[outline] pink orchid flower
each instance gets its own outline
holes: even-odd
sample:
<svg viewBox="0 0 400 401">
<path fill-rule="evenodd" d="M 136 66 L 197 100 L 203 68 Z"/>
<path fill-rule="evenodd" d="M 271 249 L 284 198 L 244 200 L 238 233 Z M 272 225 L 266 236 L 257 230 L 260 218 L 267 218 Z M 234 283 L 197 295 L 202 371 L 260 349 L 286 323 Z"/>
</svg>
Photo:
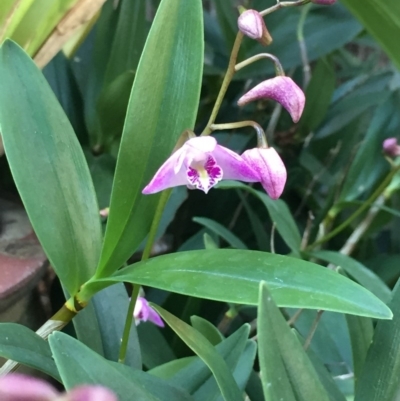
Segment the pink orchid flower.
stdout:
<svg viewBox="0 0 400 401">
<path fill-rule="evenodd" d="M 256 171 L 260 173 L 260 182 L 265 190 L 272 199 L 278 199 L 281 195 L 284 189 L 287 177 L 287 174 L 285 166 L 282 160 L 274 148 L 270 147 L 271 148 L 256 148 L 247 150 L 240 156 Z"/>
<path fill-rule="evenodd" d="M 104 387 L 97 385 L 89 385 L 79 386 L 66 393 L 60 393 L 51 385 L 44 380 L 15 373 L 0 377 L 0 400 L 3 401 L 118 401 L 117 396 L 110 390 Z"/>
<path fill-rule="evenodd" d="M 138 297 L 135 306 L 133 315 L 134 315 L 136 325 L 140 324 L 140 322 L 144 322 L 149 321 L 160 327 L 164 327 L 164 323 L 161 318 L 158 314 L 149 304 L 147 300 L 143 297 Z"/>
<path fill-rule="evenodd" d="M 263 45 L 267 46 L 273 42 L 272 38 L 268 31 L 263 18 L 259 12 L 255 10 L 250 9 L 245 11 L 239 16 L 238 21 L 238 27 L 241 32 L 245 35 L 252 39 L 259 41 Z"/>
<path fill-rule="evenodd" d="M 392 157 L 400 156 L 400 147 L 398 144 L 397 138 L 391 137 L 392 138 L 387 138 L 383 143 L 383 150 L 386 155 Z"/>
<path fill-rule="evenodd" d="M 186 185 L 191 189 L 200 189 L 206 193 L 220 181 L 224 179 L 238 180 L 248 182 L 260 182 L 259 174 L 240 156 L 236 153 L 218 144 L 215 138 L 208 136 L 201 136 L 189 139 L 182 147 L 172 154 L 158 170 L 149 184 L 142 191 L 143 194 L 152 194 L 174 186 Z"/>
<path fill-rule="evenodd" d="M 276 101 L 279 103 L 288 111 L 292 118 L 293 122 L 297 123 L 299 121 L 305 106 L 305 96 L 303 92 L 293 80 L 289 77 L 280 75 L 262 82 L 243 95 L 238 101 L 238 105 L 241 106 L 253 101 L 263 99 L 271 99 Z"/>
</svg>

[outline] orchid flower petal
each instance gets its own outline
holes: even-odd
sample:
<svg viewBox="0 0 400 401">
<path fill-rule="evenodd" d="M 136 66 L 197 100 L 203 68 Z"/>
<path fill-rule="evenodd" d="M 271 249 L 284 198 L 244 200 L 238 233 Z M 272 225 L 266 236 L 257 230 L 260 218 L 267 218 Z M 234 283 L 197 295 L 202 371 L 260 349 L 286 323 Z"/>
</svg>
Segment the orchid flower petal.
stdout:
<svg viewBox="0 0 400 401">
<path fill-rule="evenodd" d="M 238 21 L 238 28 L 242 33 L 250 38 L 258 41 L 262 44 L 266 46 L 272 43 L 272 38 L 269 33 L 265 24 L 264 20 L 262 16 L 258 11 L 251 9 L 245 11 L 239 16 Z"/>
<path fill-rule="evenodd" d="M 278 199 L 281 195 L 284 189 L 287 177 L 287 172 L 282 160 L 274 148 L 253 148 L 255 149 L 246 150 L 242 155 L 243 159 L 254 168 L 253 169 L 259 172 L 260 176 L 260 181 L 263 187 L 272 199 Z"/>
<path fill-rule="evenodd" d="M 188 167 L 187 174 L 187 178 L 189 182 L 190 187 L 196 188 L 202 190 L 206 193 L 222 179 L 223 173 L 221 167 L 217 165 L 216 160 L 209 154 L 205 162 L 206 163 L 196 163 Z"/>
<path fill-rule="evenodd" d="M 150 182 L 142 191 L 143 194 L 152 194 L 163 190 L 169 188 L 181 185 L 185 185 L 187 181 L 186 176 L 182 167 L 183 159 L 185 155 L 185 149 L 186 151 L 185 145 L 179 149 L 170 156 L 159 169 L 156 173 L 153 178 Z"/>
<path fill-rule="evenodd" d="M 305 103 L 305 96 L 303 92 L 291 78 L 284 76 L 277 76 L 262 82 L 249 91 L 238 100 L 238 105 L 242 106 L 252 101 L 263 99 L 271 99 L 278 102 L 288 111 L 292 118 L 293 122 L 298 122 L 304 109 Z"/>
<path fill-rule="evenodd" d="M 159 315 L 154 309 L 150 308 L 149 312 L 149 316 L 148 320 L 155 324 L 156 325 L 160 327 L 164 327 L 165 325 L 163 321 Z"/>
<path fill-rule="evenodd" d="M 260 181 L 260 177 L 258 173 L 240 156 L 236 153 L 227 148 L 220 145 L 217 145 L 213 153 L 214 156 L 218 164 L 222 169 L 224 179 L 238 180 L 246 182 L 256 182 Z"/>
<path fill-rule="evenodd" d="M 59 394 L 54 387 L 43 380 L 23 375 L 16 373 L 12 373 L 0 378 L 0 401 L 51 401 Z"/>
<path fill-rule="evenodd" d="M 94 385 L 87 385 L 85 386 L 80 386 L 75 388 L 67 393 L 66 397 L 61 398 L 66 401 L 118 401 L 117 396 L 109 389 L 102 386 Z"/>
<path fill-rule="evenodd" d="M 383 143 L 383 150 L 386 155 L 392 157 L 400 156 L 400 147 L 398 144 L 397 138 L 391 137 L 393 138 L 387 138 Z"/>
<path fill-rule="evenodd" d="M 151 321 L 153 323 L 161 327 L 164 327 L 164 324 L 160 317 L 154 309 L 152 309 L 147 300 L 143 297 L 138 297 L 135 306 L 133 316 L 134 314 L 135 321 L 137 326 L 141 322 Z"/>
</svg>

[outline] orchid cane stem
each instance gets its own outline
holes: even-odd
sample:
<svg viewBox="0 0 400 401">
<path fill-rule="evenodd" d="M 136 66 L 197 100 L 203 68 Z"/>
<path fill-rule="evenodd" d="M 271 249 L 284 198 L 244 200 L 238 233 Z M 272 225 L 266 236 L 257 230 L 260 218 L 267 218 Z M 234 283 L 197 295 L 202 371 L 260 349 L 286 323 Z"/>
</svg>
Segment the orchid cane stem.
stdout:
<svg viewBox="0 0 400 401">
<path fill-rule="evenodd" d="M 144 251 L 143 252 L 141 260 L 145 260 L 149 259 L 150 255 L 156 236 L 159 225 L 164 209 L 169 198 L 172 190 L 168 189 L 163 191 L 160 197 L 150 230 Z M 133 321 L 133 314 L 135 306 L 140 290 L 140 285 L 135 284 L 133 287 L 133 291 L 131 296 L 124 328 L 119 354 L 118 362 L 123 363 L 125 362 L 128 346 L 129 337 Z"/>
<path fill-rule="evenodd" d="M 227 90 L 232 79 L 235 73 L 235 66 L 237 59 L 239 51 L 244 35 L 240 32 L 238 32 L 234 43 L 229 62 L 228 67 L 215 103 L 208 122 L 205 128 L 201 134 L 203 136 L 208 135 L 212 132 L 211 127 L 215 120 L 217 116 Z"/>
</svg>

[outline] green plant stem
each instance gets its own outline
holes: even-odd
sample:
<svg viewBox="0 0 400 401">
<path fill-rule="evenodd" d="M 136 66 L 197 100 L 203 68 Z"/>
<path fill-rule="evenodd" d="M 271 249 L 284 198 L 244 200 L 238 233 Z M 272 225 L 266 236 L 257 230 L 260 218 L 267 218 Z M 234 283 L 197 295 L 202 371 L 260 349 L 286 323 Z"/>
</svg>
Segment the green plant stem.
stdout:
<svg viewBox="0 0 400 401">
<path fill-rule="evenodd" d="M 282 8 L 291 7 L 301 6 L 309 3 L 312 0 L 300 0 L 296 1 L 291 1 L 279 2 L 275 5 L 267 9 L 260 12 L 261 16 L 265 16 L 274 12 Z"/>
<path fill-rule="evenodd" d="M 169 198 L 171 193 L 171 189 L 168 189 L 162 192 L 152 223 L 144 251 L 143 252 L 141 260 L 147 260 L 150 256 L 151 251 L 154 243 L 158 228 L 164 209 Z M 129 338 L 132 325 L 133 321 L 133 314 L 135 306 L 140 290 L 140 285 L 133 285 L 133 291 L 131 295 L 131 299 L 129 305 L 122 338 L 121 343 L 118 362 L 123 363 L 125 362 L 128 345 Z"/>
<path fill-rule="evenodd" d="M 309 246 L 306 250 L 310 250 L 319 245 L 329 240 L 338 234 L 342 231 L 353 221 L 361 214 L 372 205 L 379 196 L 384 192 L 386 188 L 390 183 L 393 177 L 399 169 L 399 167 L 396 167 L 390 171 L 390 172 L 386 177 L 381 184 L 373 193 L 362 206 L 361 206 L 346 220 L 332 231 Z"/>
<path fill-rule="evenodd" d="M 268 148 L 268 146 L 266 136 L 264 131 L 260 125 L 253 121 L 248 120 L 244 121 L 232 123 L 218 124 L 212 124 L 210 127 L 211 131 L 232 129 L 241 128 L 249 126 L 253 127 L 256 130 L 258 146 L 260 148 Z"/>
<path fill-rule="evenodd" d="M 297 29 L 297 37 L 299 44 L 301 56 L 303 67 L 303 73 L 304 77 L 303 90 L 307 87 L 311 79 L 311 70 L 308 57 L 306 44 L 304 38 L 304 27 L 307 16 L 310 10 L 312 4 L 307 4 L 302 10 Z"/>
<path fill-rule="evenodd" d="M 259 60 L 263 59 L 267 59 L 272 60 L 275 66 L 276 75 L 283 76 L 285 76 L 285 74 L 282 66 L 278 58 L 275 56 L 271 54 L 267 53 L 260 53 L 245 60 L 235 65 L 235 72 L 236 72 L 245 67 Z"/>
<path fill-rule="evenodd" d="M 215 120 L 217 116 L 227 90 L 232 79 L 235 73 L 235 67 L 239 51 L 244 35 L 240 32 L 238 32 L 232 50 L 227 70 L 224 78 L 218 95 L 212 111 L 208 122 L 206 126 L 201 135 L 208 135 L 212 132 L 211 127 Z"/>
</svg>

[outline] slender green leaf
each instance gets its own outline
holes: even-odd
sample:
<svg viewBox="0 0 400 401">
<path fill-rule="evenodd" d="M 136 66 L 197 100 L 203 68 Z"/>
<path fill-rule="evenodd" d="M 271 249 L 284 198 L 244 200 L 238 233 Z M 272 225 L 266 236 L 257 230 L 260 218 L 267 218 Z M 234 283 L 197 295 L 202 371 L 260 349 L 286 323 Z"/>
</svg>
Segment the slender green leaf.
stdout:
<svg viewBox="0 0 400 401">
<path fill-rule="evenodd" d="M 360 376 L 366 359 L 368 350 L 372 342 L 373 335 L 374 331 L 372 319 L 358 316 L 346 315 L 346 318 L 350 335 L 354 370 L 354 377 L 356 384 Z"/>
<path fill-rule="evenodd" d="M 257 305 L 257 285 L 262 280 L 266 281 L 279 306 L 328 310 L 364 316 L 389 319 L 393 316 L 388 307 L 374 295 L 356 283 L 334 272 L 316 264 L 285 256 L 256 251 L 219 249 L 182 252 L 156 257 L 135 264 L 122 269 L 107 279 L 96 280 L 82 289 L 83 293 L 92 293 L 114 282 L 130 282 L 197 297 L 241 304 Z"/>
<path fill-rule="evenodd" d="M 194 126 L 200 91 L 203 60 L 203 38 L 202 9 L 200 0 L 162 0 L 147 40 L 143 54 L 140 60 L 130 98 L 118 159 L 110 207 L 110 212 L 98 274 L 104 277 L 119 268 L 137 248 L 148 233 L 160 195 L 142 196 L 141 191 L 172 150 L 181 132 Z"/>
<path fill-rule="evenodd" d="M 296 399 L 280 352 L 278 339 L 274 328 L 276 316 L 271 314 L 269 310 L 271 307 L 272 299 L 264 288 L 267 286 L 262 285 L 259 298 L 257 329 L 259 349 L 258 353 L 260 366 L 260 372 L 262 381 L 264 396 L 266 401 L 272 401 L 282 399 L 289 401 L 295 401 Z"/>
<path fill-rule="evenodd" d="M 190 348 L 207 364 L 214 376 L 217 382 L 223 396 L 226 401 L 242 401 L 242 395 L 230 372 L 228 367 L 222 357 L 216 352 L 214 348 L 204 336 L 194 329 L 159 306 L 153 306 L 161 316 Z"/>
<path fill-rule="evenodd" d="M 391 297 L 391 291 L 383 281 L 372 271 L 359 262 L 349 256 L 337 252 L 324 250 L 322 251 L 311 252 L 313 256 L 333 264 L 342 268 L 346 273 L 350 275 L 366 288 L 374 294 L 384 302 L 388 303 Z"/>
<path fill-rule="evenodd" d="M 51 354 L 50 348 L 47 342 L 33 331 L 24 326 L 13 323 L 0 323 L 0 356 L 10 359 L 27 366 L 34 368 L 51 376 L 60 381 L 60 376 Z"/>
<path fill-rule="evenodd" d="M 92 276 L 98 262 L 101 244 L 101 232 L 97 201 L 89 171 L 81 148 L 70 124 L 47 82 L 33 62 L 17 45 L 10 41 L 6 41 L 1 48 L 0 59 L 0 124 L 6 153 L 14 179 L 34 229 L 53 267 L 70 294 L 74 294 L 82 284 Z"/>
<path fill-rule="evenodd" d="M 197 358 L 188 365 L 184 367 L 179 371 L 175 373 L 171 379 L 172 383 L 185 389 L 191 393 L 195 393 L 202 385 L 212 377 L 210 370 L 204 362 L 199 358 Z M 228 361 L 236 360 L 236 358 L 233 354 L 237 354 L 237 350 L 243 350 L 249 333 L 248 326 L 242 326 L 242 327 L 226 339 L 225 339 L 214 347 L 216 351 L 228 364 Z"/>
<path fill-rule="evenodd" d="M 347 174 L 339 200 L 353 200 L 364 193 L 368 193 L 388 169 L 388 163 L 382 156 L 382 143 L 387 135 L 385 128 L 390 123 L 393 113 L 396 113 L 397 107 L 392 100 L 392 98 L 388 98 L 376 111 L 366 134 L 364 142 L 361 145 Z M 374 160 L 374 163 L 368 163 L 369 160 Z"/>
<path fill-rule="evenodd" d="M 191 357 L 186 357 L 168 362 L 164 364 L 158 366 L 150 370 L 149 369 L 149 373 L 161 378 L 166 379 L 170 379 L 193 362 L 199 359 L 198 357 L 194 356 L 189 356 Z"/>
<path fill-rule="evenodd" d="M 67 389 L 84 384 L 99 384 L 111 388 L 118 396 L 120 401 L 130 401 L 134 399 L 146 401 L 151 401 L 160 400 L 159 398 L 152 395 L 145 387 L 139 379 L 133 380 L 129 378 L 116 367 L 112 362 L 108 361 L 75 339 L 61 332 L 55 332 L 49 336 L 49 343 L 56 364 L 58 368 L 64 385 Z"/>
<path fill-rule="evenodd" d="M 394 316 L 392 321 L 381 324 L 384 322 L 378 322 L 374 334 L 373 341 L 368 351 L 366 360 L 360 377 L 357 383 L 355 401 L 379 401 L 386 400 L 394 401 L 398 399 L 399 389 L 400 367 L 400 286 L 398 281 L 395 287 L 390 305 L 393 311 Z"/>
<path fill-rule="evenodd" d="M 335 84 L 335 73 L 332 64 L 326 59 L 320 59 L 317 64 L 313 72 L 311 80 L 306 90 L 306 98 L 307 100 L 303 114 L 299 123 L 299 131 L 307 135 L 315 129 L 317 128 L 324 118 L 330 104 Z"/>
<path fill-rule="evenodd" d="M 365 0 L 361 3 L 357 0 L 342 0 L 342 2 L 360 21 L 371 34 L 381 45 L 398 68 L 400 68 L 400 56 L 396 42 L 393 38 L 399 37 L 400 33 L 400 3 L 396 0 L 387 0 L 383 1 L 375 0 Z"/>
<path fill-rule="evenodd" d="M 210 343 L 215 346 L 221 342 L 224 338 L 220 332 L 213 324 L 206 320 L 198 316 L 191 316 L 190 320 L 193 327 L 207 338 Z"/>
<path fill-rule="evenodd" d="M 260 303 L 263 307 L 261 312 L 267 315 L 266 321 L 264 321 L 265 327 L 269 326 L 269 330 L 274 332 L 276 340 L 279 345 L 279 351 L 291 385 L 296 397 L 289 398 L 304 401 L 312 400 L 325 401 L 329 401 L 329 397 L 324 388 L 319 380 L 316 372 L 304 350 L 300 342 L 292 332 L 273 300 L 267 289 L 265 282 L 260 283 Z M 277 399 L 274 393 L 270 395 L 275 397 L 269 397 L 268 383 L 271 383 L 271 388 L 275 384 L 280 388 L 279 378 L 283 373 L 283 369 L 280 369 L 278 376 L 273 376 L 275 383 L 270 382 L 271 377 L 266 376 L 264 380 L 267 379 L 267 386 L 264 386 L 264 393 L 267 400 L 273 400 Z M 284 385 L 279 389 L 282 391 L 288 385 Z M 280 398 L 284 395 L 287 397 L 290 395 L 285 394 L 280 394 Z M 268 334 L 264 333 L 267 339 L 269 340 Z M 271 372 L 271 365 L 267 372 Z"/>
<path fill-rule="evenodd" d="M 219 223 L 208 218 L 194 217 L 193 221 L 204 226 L 206 228 L 218 235 L 234 248 L 239 249 L 247 249 L 247 247 L 239 238 L 226 228 Z"/>
</svg>

